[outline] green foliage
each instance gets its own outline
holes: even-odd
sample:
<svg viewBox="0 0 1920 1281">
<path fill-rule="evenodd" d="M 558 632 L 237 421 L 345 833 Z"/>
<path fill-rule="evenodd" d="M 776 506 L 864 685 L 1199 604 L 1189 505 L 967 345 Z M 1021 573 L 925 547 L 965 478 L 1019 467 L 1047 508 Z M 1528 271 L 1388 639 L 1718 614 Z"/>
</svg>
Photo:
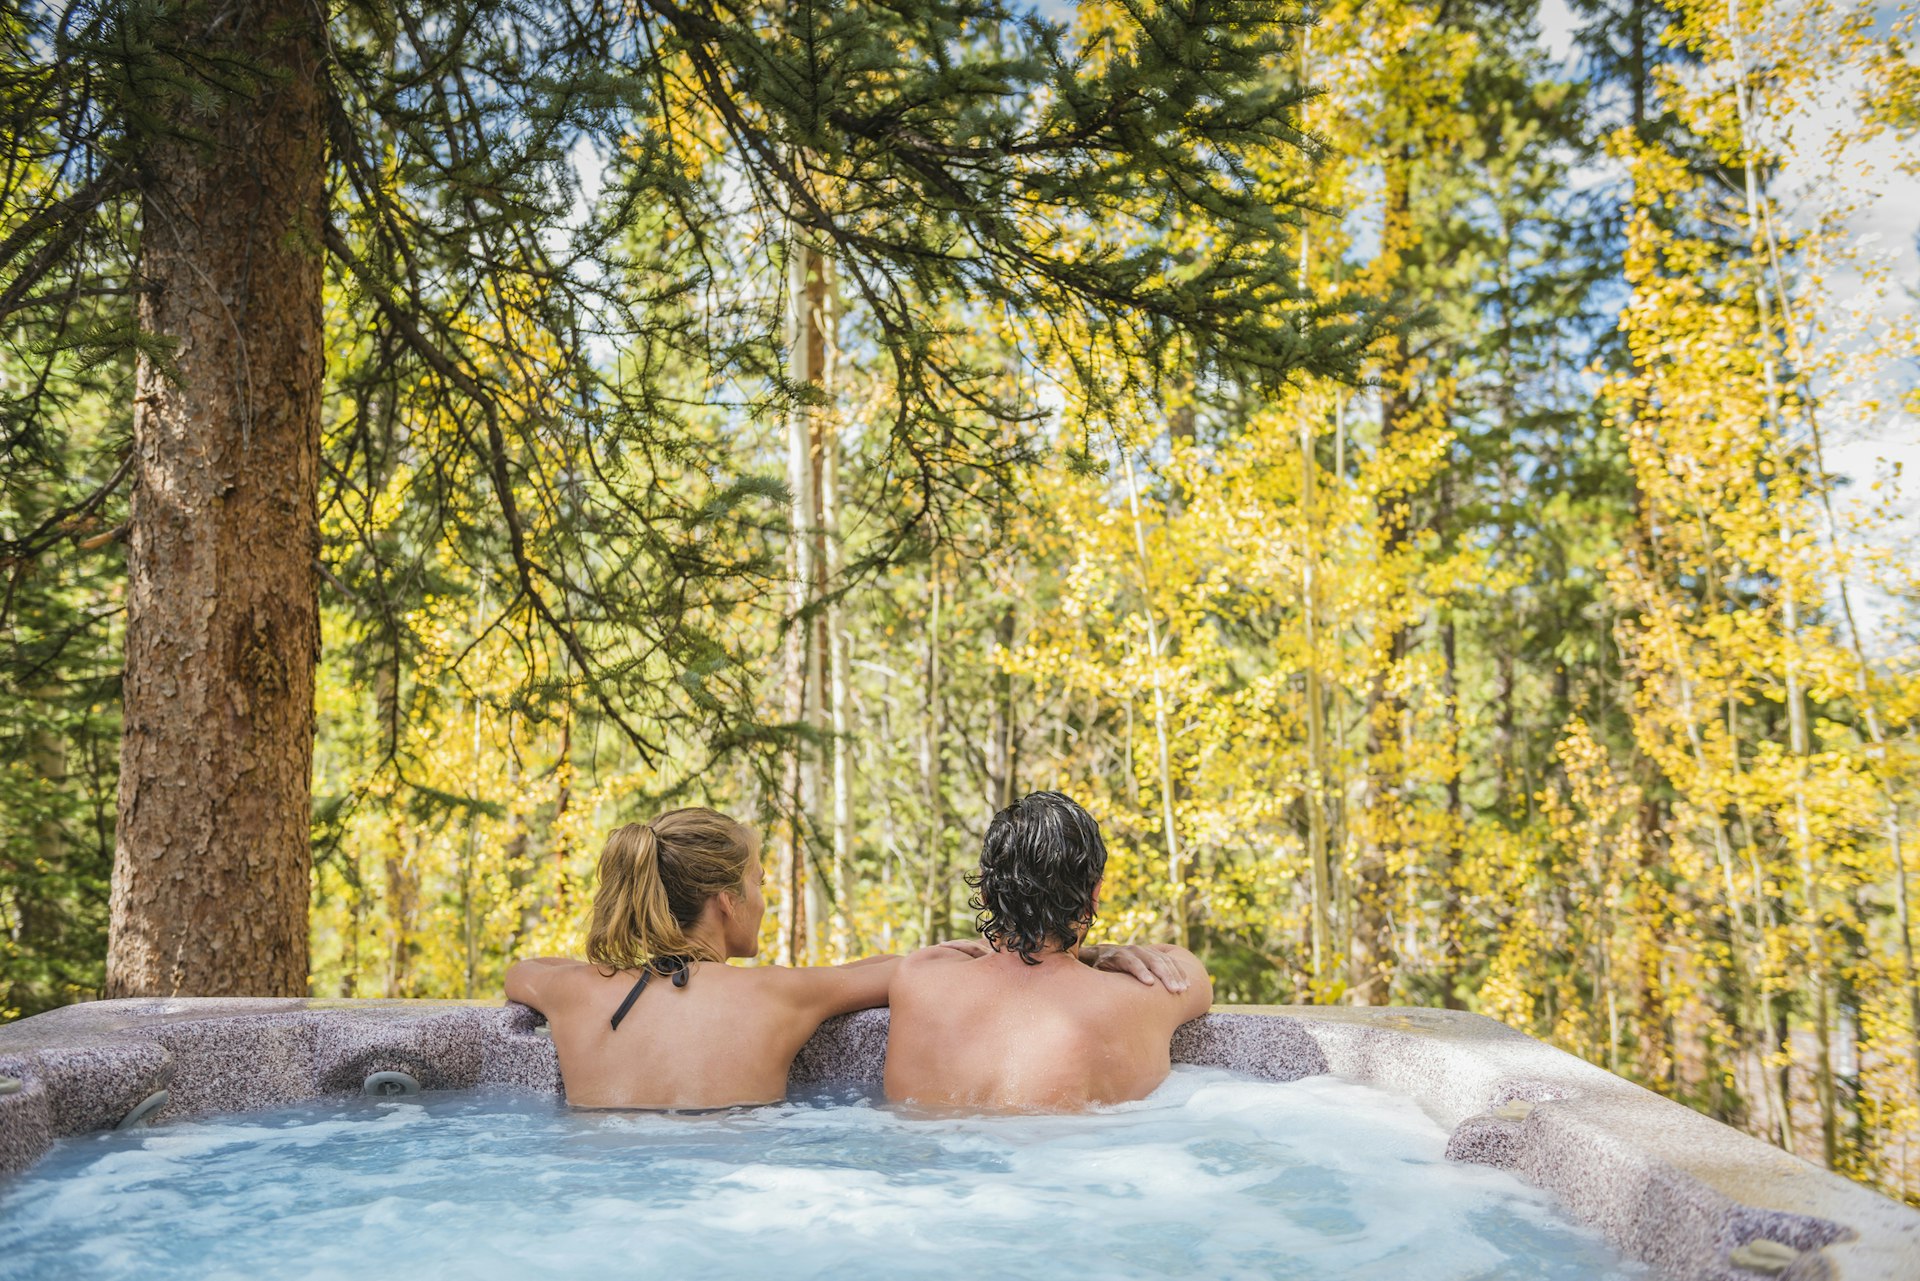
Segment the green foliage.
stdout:
<svg viewBox="0 0 1920 1281">
<path fill-rule="evenodd" d="M 779 942 L 811 961 L 922 944 L 968 929 L 966 872 L 993 810 L 1020 791 L 1063 787 L 1101 816 L 1112 853 L 1098 928 L 1109 938 L 1185 937 L 1233 1001 L 1388 1000 L 1478 1009 L 1897 1193 L 1920 1100 L 1905 893 L 1915 783 L 1914 585 L 1884 532 L 1893 491 L 1849 509 L 1812 433 L 1915 348 L 1905 319 L 1852 346 L 1813 323 L 1850 248 L 1840 208 L 1801 217 L 1774 190 L 1779 162 L 1742 112 L 1785 118 L 1822 79 L 1910 87 L 1900 40 L 1877 52 L 1848 11 L 1815 4 L 1769 19 L 1694 3 L 1585 4 L 1579 74 L 1549 65 L 1521 2 L 1331 4 L 1308 17 L 1249 0 L 1089 0 L 1066 27 L 996 0 L 578 5 L 469 0 L 450 6 L 355 4 L 332 11 L 326 399 L 314 836 L 313 989 L 342 995 L 490 995 L 513 955 L 577 949 L 598 846 L 611 826 L 684 801 L 718 804 L 765 830 Z M 169 5 L 13 12 L 4 52 L 13 162 L 0 193 L 6 682 L 0 693 L 0 1005 L 11 1015 L 86 994 L 98 980 L 112 831 L 122 469 L 133 353 L 142 93 L 246 93 L 245 67 L 204 68 L 166 42 Z M 1871 580 L 1888 613 L 1885 642 L 1853 633 L 1843 588 Z M 809 258 L 833 279 L 824 316 L 802 314 L 789 283 Z M 1838 147 L 1908 125 L 1895 96 Z"/>
</svg>

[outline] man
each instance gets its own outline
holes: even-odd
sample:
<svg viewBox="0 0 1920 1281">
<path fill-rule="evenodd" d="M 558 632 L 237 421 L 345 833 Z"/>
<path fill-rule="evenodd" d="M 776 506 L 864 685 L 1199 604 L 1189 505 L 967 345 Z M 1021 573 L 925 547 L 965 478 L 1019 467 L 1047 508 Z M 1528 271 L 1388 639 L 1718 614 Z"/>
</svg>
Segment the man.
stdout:
<svg viewBox="0 0 1920 1281">
<path fill-rule="evenodd" d="M 1093 970 L 1079 948 L 1097 910 L 1106 856 L 1098 825 L 1084 809 L 1059 792 L 1029 794 L 993 818 L 973 884 L 985 939 L 923 949 L 902 960 L 890 984 L 891 1026 L 885 1070 L 886 1096 L 927 1106 L 1021 1110 L 1068 1110 L 1143 1098 L 1168 1075 L 1170 1037 L 1179 1025 L 1208 1011 L 1212 983 L 1197 958 L 1183 948 L 1162 944 L 1143 951 L 1150 973 L 1117 974 Z"/>
</svg>

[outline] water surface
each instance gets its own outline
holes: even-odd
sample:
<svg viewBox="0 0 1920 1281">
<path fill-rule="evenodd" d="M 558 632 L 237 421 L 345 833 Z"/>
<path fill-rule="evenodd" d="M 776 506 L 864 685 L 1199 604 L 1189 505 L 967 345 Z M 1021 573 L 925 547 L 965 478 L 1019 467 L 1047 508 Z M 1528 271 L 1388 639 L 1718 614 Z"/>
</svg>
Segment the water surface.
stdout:
<svg viewBox="0 0 1920 1281">
<path fill-rule="evenodd" d="M 26 1175 L 0 1181 L 0 1276 L 11 1279 L 508 1278 L 866 1278 L 889 1281 L 923 1278 L 1350 1278 L 1374 1281 L 1585 1280 L 1645 1275 L 1558 1211 L 1550 1198 L 1501 1171 L 1443 1161 L 1445 1132 L 1407 1099 L 1323 1076 L 1284 1084 L 1183 1067 L 1150 1100 L 1087 1116 L 924 1120 L 846 1095 L 707 1117 L 573 1112 L 545 1097 L 490 1092 L 430 1094 L 417 1101 L 335 1100 L 239 1117 L 64 1140 Z"/>
</svg>

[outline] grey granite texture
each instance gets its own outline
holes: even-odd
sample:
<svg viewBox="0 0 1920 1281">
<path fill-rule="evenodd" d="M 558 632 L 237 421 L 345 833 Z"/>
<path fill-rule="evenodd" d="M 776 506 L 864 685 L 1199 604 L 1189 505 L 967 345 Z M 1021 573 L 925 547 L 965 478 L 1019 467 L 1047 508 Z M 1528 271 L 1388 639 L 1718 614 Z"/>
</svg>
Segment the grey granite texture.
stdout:
<svg viewBox="0 0 1920 1281">
<path fill-rule="evenodd" d="M 1920 1214 L 1490 1019 L 1451 1010 L 1272 1007 L 1226 1017 L 1278 1017 L 1299 1021 L 1325 1054 L 1331 1073 L 1411 1096 L 1452 1133 L 1448 1154 L 1501 1166 L 1554 1193 L 1576 1219 L 1597 1227 L 1621 1251 L 1650 1265 L 1660 1275 L 1692 1281 L 1737 1281 L 1769 1274 L 1738 1267 L 1731 1256 L 1758 1239 L 1782 1242 L 1804 1253 L 1782 1276 L 1840 1281 L 1920 1280 Z"/>
<path fill-rule="evenodd" d="M 789 1086 L 841 1083 L 863 1085 L 878 1085 L 882 1078 L 887 1038 L 888 1010 L 872 1009 L 828 1019 L 798 1054 L 790 1071 Z"/>
<path fill-rule="evenodd" d="M 1598 1228 L 1622 1251 L 1676 1281 L 1737 1281 L 1775 1275 L 1794 1281 L 1920 1281 L 1920 1214 L 1490 1020 L 1450 1010 L 1227 1006 L 1180 1029 L 1172 1044 L 1175 1061 L 1231 1068 L 1283 1082 L 1326 1072 L 1408 1095 L 1451 1132 L 1448 1157 L 1500 1166 L 1557 1195 L 1573 1217 Z M 170 1091 L 157 1122 L 356 1093 L 374 1071 L 404 1071 L 430 1090 L 486 1086 L 558 1094 L 558 1063 L 539 1016 L 524 1007 L 481 1002 L 182 999 L 102 1002 L 73 1006 L 0 1028 L 0 1076 L 21 1082 L 0 1096 L 0 1174 L 26 1168 L 60 1136 L 111 1127 L 157 1088 Z M 877 1083 L 884 1059 L 888 1014 L 877 1009 L 828 1021 L 794 1061 L 792 1083 Z"/>
<path fill-rule="evenodd" d="M 1297 1020 L 1260 1013 L 1250 1014 L 1224 1008 L 1177 1029 L 1171 1048 L 1174 1062 L 1225 1068 L 1284 1082 L 1329 1072 L 1327 1058 L 1306 1027 Z"/>
</svg>

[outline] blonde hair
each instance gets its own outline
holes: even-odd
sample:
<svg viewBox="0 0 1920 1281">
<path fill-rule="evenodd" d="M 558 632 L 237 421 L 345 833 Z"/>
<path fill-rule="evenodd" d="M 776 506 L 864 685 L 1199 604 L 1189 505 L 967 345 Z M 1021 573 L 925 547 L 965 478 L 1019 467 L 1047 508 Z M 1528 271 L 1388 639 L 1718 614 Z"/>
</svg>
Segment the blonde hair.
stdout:
<svg viewBox="0 0 1920 1281">
<path fill-rule="evenodd" d="M 718 962 L 726 959 L 686 936 L 714 894 L 742 891 L 748 865 L 757 852 L 757 842 L 749 828 L 707 807 L 690 807 L 670 811 L 648 824 L 627 824 L 610 835 L 600 857 L 587 946 L 589 962 L 616 970 L 641 968 L 653 957 L 677 955 Z"/>
</svg>

